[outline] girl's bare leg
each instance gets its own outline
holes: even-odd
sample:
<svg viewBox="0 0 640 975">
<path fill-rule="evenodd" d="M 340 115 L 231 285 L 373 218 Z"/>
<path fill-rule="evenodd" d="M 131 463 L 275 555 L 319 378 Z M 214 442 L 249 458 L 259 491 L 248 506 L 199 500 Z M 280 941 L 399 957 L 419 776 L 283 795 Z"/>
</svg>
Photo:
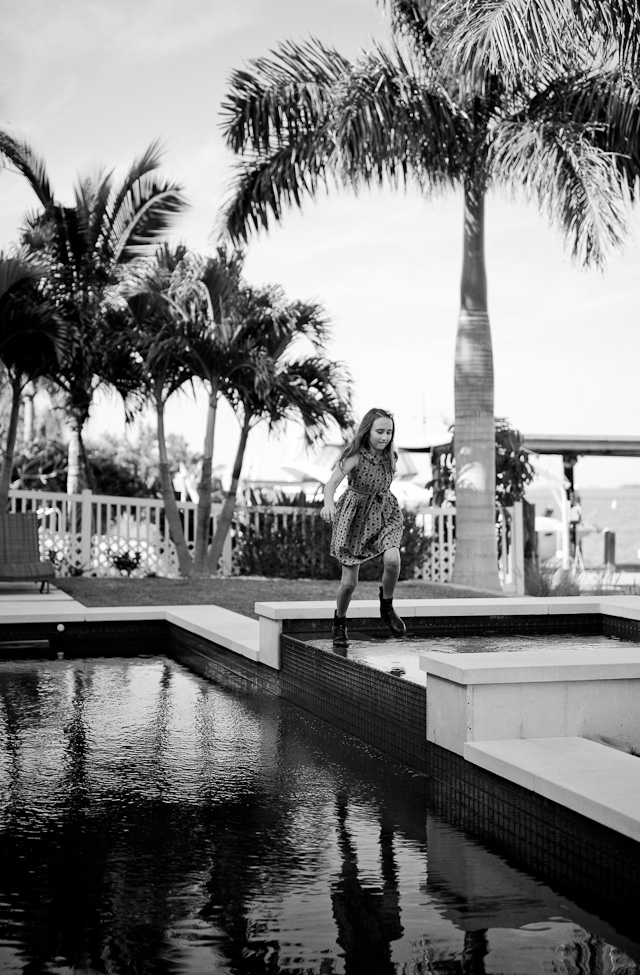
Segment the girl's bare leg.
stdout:
<svg viewBox="0 0 640 975">
<path fill-rule="evenodd" d="M 354 592 L 357 586 L 359 573 L 359 565 L 351 566 L 342 565 L 342 575 L 337 597 L 337 615 L 341 618 L 345 616 Z"/>
<path fill-rule="evenodd" d="M 401 566 L 401 560 L 399 548 L 392 548 L 384 551 L 383 560 L 382 593 L 385 599 L 389 599 L 393 597 L 396 585 L 399 577 Z"/>
<path fill-rule="evenodd" d="M 392 634 L 396 636 L 403 636 L 406 632 L 406 626 L 397 614 L 393 607 L 393 596 L 396 584 L 399 577 L 401 565 L 400 553 L 398 548 L 386 550 L 383 556 L 383 571 L 382 584 L 379 591 L 380 599 L 380 613 L 382 618 L 387 624 Z"/>
</svg>

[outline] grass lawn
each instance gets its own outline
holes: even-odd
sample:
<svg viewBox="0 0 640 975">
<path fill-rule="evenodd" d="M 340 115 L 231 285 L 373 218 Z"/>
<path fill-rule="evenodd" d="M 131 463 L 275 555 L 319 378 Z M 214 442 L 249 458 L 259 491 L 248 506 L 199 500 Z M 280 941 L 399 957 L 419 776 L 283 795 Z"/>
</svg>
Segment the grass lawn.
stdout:
<svg viewBox="0 0 640 975">
<path fill-rule="evenodd" d="M 244 577 L 176 580 L 161 578 L 130 579 L 124 578 L 64 577 L 55 580 L 55 586 L 86 606 L 127 606 L 216 604 L 235 612 L 255 618 L 254 605 L 256 601 L 286 601 L 335 600 L 338 583 L 332 580 L 298 580 Z M 478 597 L 498 594 L 465 589 L 449 585 L 414 581 L 399 582 L 396 591 L 396 599 L 411 598 L 445 598 Z M 374 599 L 378 597 L 379 582 L 368 581 L 359 583 L 355 599 Z"/>
</svg>

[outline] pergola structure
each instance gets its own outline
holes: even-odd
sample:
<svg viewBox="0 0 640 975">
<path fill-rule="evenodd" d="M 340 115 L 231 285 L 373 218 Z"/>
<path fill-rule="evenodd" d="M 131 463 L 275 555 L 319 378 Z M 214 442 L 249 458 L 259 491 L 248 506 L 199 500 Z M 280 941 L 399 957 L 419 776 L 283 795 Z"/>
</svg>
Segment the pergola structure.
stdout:
<svg viewBox="0 0 640 975">
<path fill-rule="evenodd" d="M 640 457 L 640 438 L 624 436 L 610 436 L 588 435 L 575 436 L 552 434 L 553 435 L 523 434 L 523 444 L 528 452 L 540 455 L 558 455 L 562 457 L 565 478 L 568 483 L 566 490 L 567 498 L 571 500 L 574 495 L 574 469 L 579 458 L 586 456 Z M 451 451 L 451 441 L 444 443 L 415 448 L 407 447 L 400 448 L 401 453 L 430 453 L 432 465 L 436 468 L 440 456 Z"/>
<path fill-rule="evenodd" d="M 579 458 L 589 456 L 640 457 L 640 439 L 634 437 L 586 435 L 580 436 L 552 435 L 528 435 L 523 435 L 524 446 L 530 453 L 562 456 L 564 475 L 568 483 L 566 490 L 568 499 L 572 499 L 574 495 L 574 469 Z"/>
<path fill-rule="evenodd" d="M 581 456 L 640 457 L 640 438 L 625 436 L 612 436 L 590 435 L 573 436 L 556 434 L 547 435 L 523 434 L 523 446 L 529 453 L 539 455 L 556 455 L 562 457 L 564 476 L 562 484 L 558 482 L 553 490 L 559 505 L 562 524 L 562 568 L 570 568 L 571 546 L 575 549 L 576 537 L 572 532 L 571 508 L 578 501 L 574 483 L 575 466 Z M 440 465 L 440 456 L 451 452 L 452 444 L 448 442 L 416 448 L 400 448 L 400 453 L 410 454 L 414 453 L 429 454 L 432 466 L 436 470 Z M 609 540 L 605 539 L 605 561 L 615 562 L 614 553 L 615 536 L 611 532 Z"/>
</svg>

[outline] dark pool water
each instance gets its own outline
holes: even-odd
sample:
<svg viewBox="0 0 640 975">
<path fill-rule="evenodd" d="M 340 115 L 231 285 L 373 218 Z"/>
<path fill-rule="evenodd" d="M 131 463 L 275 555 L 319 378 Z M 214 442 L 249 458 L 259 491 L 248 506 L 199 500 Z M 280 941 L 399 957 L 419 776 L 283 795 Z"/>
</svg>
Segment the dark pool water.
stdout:
<svg viewBox="0 0 640 975">
<path fill-rule="evenodd" d="M 575 649 L 601 647 L 604 654 L 616 639 L 601 635 L 577 634 L 502 634 L 498 635 L 466 634 L 454 636 L 431 636 L 409 635 L 400 639 L 385 636 L 378 638 L 354 630 L 349 632 L 349 647 L 346 653 L 340 651 L 341 655 L 416 683 L 425 684 L 426 676 L 419 666 L 420 655 L 433 651 L 453 653 L 504 652 L 534 651 L 570 648 Z M 333 651 L 330 638 L 320 639 L 311 633 L 307 635 L 295 635 L 300 639 L 328 651 Z"/>
<path fill-rule="evenodd" d="M 425 780 L 294 707 L 268 695 L 231 693 L 162 657 L 131 659 L 5 662 L 0 664 L 0 973 L 185 973 L 235 973 L 253 975 L 353 973 L 576 973 L 638 973 L 640 946 L 621 936 L 605 909 L 596 917 L 515 868 L 427 811 Z"/>
</svg>

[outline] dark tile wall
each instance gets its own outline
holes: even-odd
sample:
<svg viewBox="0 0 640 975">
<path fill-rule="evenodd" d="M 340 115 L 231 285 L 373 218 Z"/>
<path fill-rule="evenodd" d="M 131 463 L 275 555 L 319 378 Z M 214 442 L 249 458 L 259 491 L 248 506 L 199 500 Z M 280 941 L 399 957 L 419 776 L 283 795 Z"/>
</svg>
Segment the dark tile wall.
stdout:
<svg viewBox="0 0 640 975">
<path fill-rule="evenodd" d="M 21 656 L 55 658 L 59 652 L 70 658 L 93 656 L 134 656 L 148 654 L 166 654 L 169 646 L 167 624 L 163 621 L 115 622 L 66 622 L 62 631 L 57 630 L 57 624 L 43 622 L 0 625 L 0 658 Z"/>
<path fill-rule="evenodd" d="M 412 636 L 436 636 L 466 634 L 482 635 L 505 634 L 558 633 L 603 634 L 603 617 L 598 613 L 573 614 L 506 616 L 495 615 L 481 616 L 404 617 L 408 633 Z M 329 636 L 331 625 L 331 619 L 307 620 L 283 620 L 283 633 L 300 638 L 309 638 L 315 635 Z M 367 618 L 349 617 L 349 631 L 374 635 L 388 635 L 387 628 L 379 618 Z M 636 623 L 636 631 L 640 636 L 640 623 Z M 621 623 L 630 623 L 621 619 Z"/>
<path fill-rule="evenodd" d="M 425 688 L 305 643 L 283 634 L 281 641 L 280 693 L 285 698 L 419 771 L 426 771 L 426 692 Z"/>
<path fill-rule="evenodd" d="M 452 824 L 465 830 L 527 872 L 534 873 L 596 913 L 606 903 L 620 921 L 620 929 L 635 937 L 640 927 L 640 911 L 638 897 L 640 890 L 640 844 L 573 811 L 467 762 L 463 758 L 436 745 L 428 744 L 428 757 L 430 773 L 428 794 L 431 806 Z"/>
<path fill-rule="evenodd" d="M 200 674 L 230 689 L 246 692 L 257 691 L 279 694 L 280 680 L 278 671 L 238 655 L 178 626 L 169 625 L 169 656 Z"/>
</svg>

